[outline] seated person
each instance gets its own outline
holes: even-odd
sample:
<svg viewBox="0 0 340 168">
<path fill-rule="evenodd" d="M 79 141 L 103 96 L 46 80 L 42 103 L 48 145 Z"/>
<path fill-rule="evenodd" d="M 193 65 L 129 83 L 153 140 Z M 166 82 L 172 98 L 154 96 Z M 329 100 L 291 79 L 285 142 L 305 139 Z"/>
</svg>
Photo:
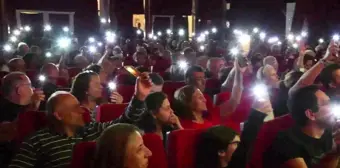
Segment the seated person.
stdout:
<svg viewBox="0 0 340 168">
<path fill-rule="evenodd" d="M 37 131 L 25 140 L 17 152 L 9 167 L 11 168 L 18 167 L 26 168 L 31 167 L 68 167 L 72 158 L 72 152 L 74 144 L 84 141 L 93 141 L 97 139 L 106 128 L 116 123 L 126 123 L 135 124 L 140 119 L 140 115 L 145 112 L 145 106 L 144 101 L 146 97 L 150 92 L 151 88 L 148 75 L 144 74 L 143 79 L 139 78 L 137 79 L 136 86 L 135 95 L 131 101 L 124 114 L 123 114 L 117 119 L 113 121 L 105 123 L 100 123 L 92 122 L 85 125 L 83 117 L 84 111 L 81 107 L 80 102 L 73 95 L 68 92 L 59 91 L 53 94 L 49 99 L 47 103 L 47 109 L 48 127 Z"/>
<path fill-rule="evenodd" d="M 90 63 L 86 57 L 81 55 L 76 55 L 78 56 L 75 56 L 73 61 L 74 61 L 75 66 L 80 69 L 83 69 L 87 67 Z"/>
<path fill-rule="evenodd" d="M 99 75 L 96 73 L 92 71 L 86 71 L 79 73 L 75 78 L 72 84 L 71 91 L 72 94 L 77 98 L 81 105 L 87 109 L 91 114 L 92 119 L 95 120 L 96 113 L 95 112 L 97 105 L 107 102 L 104 97 L 104 100 L 102 95 L 103 91 L 103 86 L 101 85 L 101 81 Z M 112 92 L 110 96 L 110 102 L 113 103 L 119 103 L 119 104 L 123 102 L 123 99 L 121 95 L 117 92 Z"/>
<path fill-rule="evenodd" d="M 134 62 L 134 66 L 137 67 L 141 66 L 143 67 L 147 66 L 148 62 L 148 57 L 146 53 L 139 51 L 138 51 L 134 53 L 133 58 Z"/>
<path fill-rule="evenodd" d="M 49 63 L 47 64 L 46 64 L 41 68 L 40 75 L 42 75 L 46 77 L 46 80 L 42 81 L 39 81 L 39 85 L 38 83 L 37 85 L 42 88 L 43 92 L 44 92 L 47 99 L 48 99 L 50 95 L 51 95 L 58 90 L 57 81 L 57 80 L 59 76 L 59 71 L 58 67 L 54 64 L 53 63 Z M 45 102 L 42 102 L 41 107 L 40 105 L 40 110 L 43 111 L 45 110 Z"/>
<path fill-rule="evenodd" d="M 218 73 L 221 71 L 219 70 L 225 66 L 225 62 L 223 58 L 215 57 L 214 58 L 210 58 L 207 63 L 208 77 L 214 79 L 218 79 Z"/>
<path fill-rule="evenodd" d="M 26 68 L 25 61 L 23 59 L 19 58 L 15 58 L 11 59 L 8 63 L 9 70 L 10 72 L 14 72 L 16 71 L 26 73 Z"/>
<path fill-rule="evenodd" d="M 168 138 L 164 137 L 166 136 L 166 132 L 171 131 L 177 129 L 183 129 L 180 122 L 178 118 L 174 113 L 174 112 L 171 108 L 169 100 L 168 100 L 166 95 L 162 92 L 154 92 L 149 95 L 145 100 L 146 104 L 147 110 L 143 115 L 139 123 L 137 124 L 140 129 L 147 133 L 155 133 L 159 135 L 164 141 Z"/>
<path fill-rule="evenodd" d="M 148 159 L 152 156 L 152 152 L 144 145 L 142 136 L 138 128 L 132 125 L 128 124 L 114 124 L 106 129 L 98 139 L 97 142 L 94 164 L 96 168 L 106 168 L 110 167 L 121 168 L 148 168 Z"/>
</svg>

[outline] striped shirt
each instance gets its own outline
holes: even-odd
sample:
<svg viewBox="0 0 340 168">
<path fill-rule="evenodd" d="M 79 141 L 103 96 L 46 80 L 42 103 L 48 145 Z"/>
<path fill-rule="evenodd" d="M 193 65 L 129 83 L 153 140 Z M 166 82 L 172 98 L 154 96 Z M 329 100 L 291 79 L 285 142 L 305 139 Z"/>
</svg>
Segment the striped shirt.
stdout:
<svg viewBox="0 0 340 168">
<path fill-rule="evenodd" d="M 141 115 L 145 110 L 145 104 L 137 99 L 133 98 L 124 114 L 118 119 L 114 121 L 104 123 L 100 123 L 92 122 L 84 127 L 80 129 L 74 137 L 69 137 L 64 134 L 60 134 L 55 132 L 49 128 L 46 128 L 38 131 L 33 135 L 23 142 L 18 152 L 11 162 L 9 168 L 32 168 L 30 167 L 59 168 L 68 167 L 70 163 L 72 158 L 72 152 L 74 145 L 80 142 L 89 141 L 95 141 L 100 135 L 104 129 L 113 124 L 120 122 L 135 124 L 139 119 Z"/>
</svg>

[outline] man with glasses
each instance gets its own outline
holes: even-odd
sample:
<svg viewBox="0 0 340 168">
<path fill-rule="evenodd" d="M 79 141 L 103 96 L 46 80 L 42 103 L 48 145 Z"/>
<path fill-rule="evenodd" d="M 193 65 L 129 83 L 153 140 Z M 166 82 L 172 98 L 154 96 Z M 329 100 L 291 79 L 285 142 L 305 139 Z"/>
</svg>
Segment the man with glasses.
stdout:
<svg viewBox="0 0 340 168">
<path fill-rule="evenodd" d="M 44 99 L 44 94 L 40 91 L 36 91 L 34 93 L 29 79 L 24 73 L 20 72 L 12 72 L 4 77 L 2 80 L 2 84 L 1 93 L 2 97 L 0 99 L 0 167 L 4 167 L 9 161 L 11 157 L 11 154 L 14 148 L 14 144 L 13 140 L 16 134 L 16 123 L 15 121 L 19 114 L 31 110 L 37 110 L 40 104 L 40 101 Z"/>
</svg>

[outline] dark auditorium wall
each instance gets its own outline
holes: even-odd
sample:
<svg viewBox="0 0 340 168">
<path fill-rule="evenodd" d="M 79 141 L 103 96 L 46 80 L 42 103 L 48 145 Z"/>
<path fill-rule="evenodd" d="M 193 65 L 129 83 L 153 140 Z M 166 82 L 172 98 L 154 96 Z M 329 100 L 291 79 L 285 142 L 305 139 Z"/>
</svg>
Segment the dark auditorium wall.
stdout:
<svg viewBox="0 0 340 168">
<path fill-rule="evenodd" d="M 8 14 L 8 18 L 11 22 L 10 25 L 16 25 L 15 18 L 15 10 L 18 9 L 36 10 L 57 11 L 74 11 L 75 13 L 74 23 L 75 29 L 75 33 L 80 39 L 87 38 L 81 35 L 89 34 L 93 32 L 97 32 L 99 26 L 99 22 L 97 8 L 97 0 L 6 0 L 7 6 L 6 4 Z"/>
</svg>

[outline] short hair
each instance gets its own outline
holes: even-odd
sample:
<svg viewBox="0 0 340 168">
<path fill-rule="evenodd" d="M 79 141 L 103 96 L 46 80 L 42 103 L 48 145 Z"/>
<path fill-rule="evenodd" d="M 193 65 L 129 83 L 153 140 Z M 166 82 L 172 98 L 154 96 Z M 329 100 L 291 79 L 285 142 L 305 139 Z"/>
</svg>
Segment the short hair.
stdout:
<svg viewBox="0 0 340 168">
<path fill-rule="evenodd" d="M 15 69 L 15 64 L 17 64 L 19 60 L 20 62 L 21 60 L 24 61 L 23 59 L 19 58 L 12 58 L 14 59 L 9 60 L 8 65 L 10 71 L 14 71 L 16 68 Z"/>
<path fill-rule="evenodd" d="M 191 48 L 189 47 L 188 47 L 184 49 L 183 50 L 184 55 L 187 55 L 195 51 Z"/>
<path fill-rule="evenodd" d="M 293 87 L 293 84 L 294 86 L 299 79 L 300 79 L 303 74 L 303 72 L 299 71 L 291 71 L 289 72 L 285 75 L 284 84 L 286 88 L 290 88 Z"/>
<path fill-rule="evenodd" d="M 53 68 L 57 68 L 58 70 L 58 67 L 53 63 L 47 63 L 49 64 L 44 64 L 41 69 L 40 72 L 42 74 L 46 74 Z"/>
<path fill-rule="evenodd" d="M 192 65 L 194 66 L 190 66 L 187 70 L 185 74 L 185 79 L 188 81 L 186 82 L 190 82 L 187 80 L 190 80 L 195 72 L 205 72 L 203 68 L 202 67 L 197 65 Z"/>
<path fill-rule="evenodd" d="M 155 73 L 150 73 L 149 75 L 153 84 L 158 85 L 163 85 L 164 83 L 164 79 L 159 74 Z"/>
<path fill-rule="evenodd" d="M 124 159 L 127 149 L 126 151 L 127 144 L 129 140 L 129 137 L 136 132 L 139 132 L 139 129 L 135 126 L 130 124 L 126 124 L 120 123 L 119 124 L 115 124 L 111 126 L 104 130 L 100 137 L 97 139 L 95 156 L 94 163 L 96 166 L 96 168 L 104 168 L 111 167 L 120 168 L 124 168 Z"/>
<path fill-rule="evenodd" d="M 330 64 L 332 65 L 328 65 L 326 68 L 325 67 L 322 71 L 319 76 L 320 76 L 320 80 L 323 85 L 326 89 L 329 89 L 329 85 L 333 80 L 333 72 L 339 69 L 340 69 L 340 65 L 336 64 Z"/>
<path fill-rule="evenodd" d="M 83 70 L 86 71 L 92 71 L 98 74 L 99 74 L 102 69 L 103 68 L 99 65 L 95 64 L 92 64 L 88 66 Z"/>
<path fill-rule="evenodd" d="M 215 126 L 208 129 L 201 133 L 199 136 L 198 142 L 196 146 L 197 150 L 196 155 L 196 159 L 195 168 L 200 168 L 222 167 L 220 164 L 220 159 L 218 155 L 218 152 L 226 150 L 228 146 L 238 134 L 232 129 L 228 127 L 219 125 L 220 126 Z"/>
<path fill-rule="evenodd" d="M 310 55 L 306 54 L 303 59 L 303 64 L 306 64 L 310 59 L 313 63 L 313 65 L 316 61 L 315 60 L 316 58 Z"/>
<path fill-rule="evenodd" d="M 191 85 L 187 85 L 183 87 L 176 90 L 174 94 L 173 108 L 177 116 L 183 119 L 187 119 L 191 120 L 194 119 L 194 115 L 192 113 L 191 107 L 188 105 L 191 104 L 191 103 L 193 95 L 197 89 L 197 87 Z"/>
<path fill-rule="evenodd" d="M 303 126 L 308 122 L 308 119 L 306 115 L 305 116 L 305 111 L 309 109 L 313 112 L 317 112 L 318 110 L 318 103 L 317 98 L 315 94 L 319 89 L 318 86 L 314 85 L 310 85 L 299 89 L 294 92 L 293 94 L 289 96 L 288 101 L 288 108 L 291 114 L 293 119 L 295 120 L 298 125 Z"/>
<path fill-rule="evenodd" d="M 24 73 L 20 72 L 11 72 L 2 78 L 2 82 L 1 91 L 2 95 L 5 97 L 9 96 L 18 83 L 24 80 L 23 77 L 23 76 L 27 76 Z"/>
<path fill-rule="evenodd" d="M 210 64 L 213 62 L 211 61 L 223 60 L 223 61 L 225 60 L 221 57 L 213 57 L 209 59 L 208 58 L 207 64 L 207 68 L 209 68 Z"/>
<path fill-rule="evenodd" d="M 87 92 L 89 88 L 89 84 L 92 76 L 97 76 L 98 74 L 92 71 L 86 71 L 79 73 L 75 78 L 72 84 L 71 89 L 71 94 L 73 94 L 78 100 L 81 103 L 85 100 L 87 99 Z"/>
</svg>

